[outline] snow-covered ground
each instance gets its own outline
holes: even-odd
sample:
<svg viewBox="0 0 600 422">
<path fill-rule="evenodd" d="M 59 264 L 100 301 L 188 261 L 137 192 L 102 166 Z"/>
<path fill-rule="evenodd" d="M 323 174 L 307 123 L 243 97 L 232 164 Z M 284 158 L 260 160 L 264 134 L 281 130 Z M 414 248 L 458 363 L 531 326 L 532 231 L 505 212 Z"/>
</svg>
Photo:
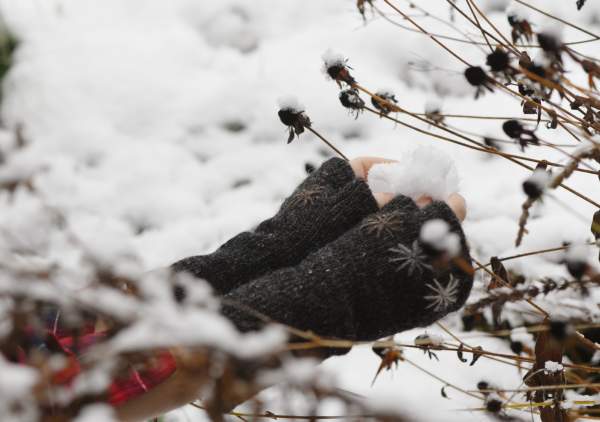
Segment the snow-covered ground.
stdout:
<svg viewBox="0 0 600 422">
<path fill-rule="evenodd" d="M 14 67 L 5 83 L 2 119 L 9 129 L 23 124 L 27 147 L 11 154 L 0 175 L 32 174 L 34 187 L 44 200 L 24 189 L 12 197 L 0 194 L 0 242 L 17 242 L 23 250 L 47 250 L 47 257 L 68 266 L 78 262 L 59 234 L 47 229 L 48 206 L 61 211 L 82 243 L 99 252 L 134 251 L 146 270 L 164 266 L 184 256 L 211 251 L 226 239 L 272 215 L 280 203 L 305 175 L 304 164 L 321 162 L 332 153 L 310 133 L 286 146 L 287 135 L 277 116 L 277 98 L 292 93 L 300 98 L 316 128 L 348 156 L 374 155 L 398 159 L 419 145 L 436 145 L 454 159 L 460 179 L 460 191 L 468 201 L 468 216 L 464 226 L 477 259 L 486 263 L 492 256 L 559 246 L 564 242 L 590 239 L 589 225 L 595 208 L 560 189 L 535 208 L 522 247 L 513 248 L 523 195 L 520 185 L 529 172 L 505 160 L 435 140 L 366 113 L 354 119 L 339 104 L 336 85 L 322 73 L 321 54 L 330 47 L 348 56 L 355 78 L 368 89 L 393 89 L 402 108 L 421 113 L 429 102 L 442 102 L 442 112 L 520 117 L 519 102 L 498 91 L 474 101 L 474 91 L 461 76 L 465 67 L 421 34 L 404 30 L 368 11 L 365 25 L 351 0 L 216 0 L 0 0 L 5 18 L 23 41 Z M 323 371 L 332 373 L 345 389 L 383 401 L 424 420 L 467 421 L 489 420 L 483 413 L 459 410 L 481 406 L 481 402 L 447 388 L 448 400 L 440 395 L 441 383 L 403 362 L 397 371 L 383 373 L 372 388 L 371 381 L 380 360 L 366 346 L 323 363 Z M 469 391 L 482 379 L 507 388 L 520 386 L 522 373 L 485 359 L 470 367 L 459 362 L 453 353 L 438 352 L 439 363 L 417 350 L 406 350 L 406 356 L 431 372 Z M 592 0 L 578 13 L 574 1 L 548 2 L 531 2 L 596 32 L 600 32 L 600 4 Z M 567 276 L 557 254 L 512 261 L 507 265 L 529 276 Z M 477 134 L 503 137 L 500 120 L 447 119 L 448 124 Z M 584 174 L 571 177 L 566 184 L 593 198 L 600 198 L 600 185 L 595 175 Z M 502 12 L 508 0 L 478 1 L 507 35 L 509 29 Z M 475 337 L 472 332 L 464 336 L 470 343 L 510 354 L 507 343 Z M 473 63 L 484 65 L 484 52 L 469 45 L 448 42 Z M 445 0 L 432 0 L 418 4 L 446 20 L 450 12 Z M 430 18 L 414 18 L 432 31 L 462 37 L 460 33 Z M 532 156 L 565 162 L 564 154 L 541 146 L 525 151 Z M 171 413 L 168 420 L 205 420 L 199 410 L 188 408 Z M 567 135 L 542 128 L 537 134 L 544 139 L 576 145 Z M 566 308 L 554 306 L 565 299 L 558 294 L 540 302 L 556 317 Z M 273 412 L 281 411 L 276 386 L 263 394 Z M 561 35 L 566 40 L 588 40 L 588 36 L 566 27 Z M 381 0 L 373 3 L 391 19 L 406 26 Z M 578 50 L 598 57 L 598 42 L 579 45 Z M 423 329 L 399 334 L 396 339 L 410 343 Z M 0 141 L 0 148 L 10 149 L 12 132 L 4 132 Z M 594 294 L 581 305 L 597 316 Z M 476 39 L 478 35 L 456 16 L 456 25 Z M 395 3 L 413 16 L 420 13 L 401 0 Z M 530 13 L 537 25 L 559 26 Z M 448 316 L 446 323 L 459 330 L 455 316 Z M 474 290 L 473 297 L 483 290 L 481 281 Z M 516 311 L 512 318 L 528 317 Z"/>
</svg>

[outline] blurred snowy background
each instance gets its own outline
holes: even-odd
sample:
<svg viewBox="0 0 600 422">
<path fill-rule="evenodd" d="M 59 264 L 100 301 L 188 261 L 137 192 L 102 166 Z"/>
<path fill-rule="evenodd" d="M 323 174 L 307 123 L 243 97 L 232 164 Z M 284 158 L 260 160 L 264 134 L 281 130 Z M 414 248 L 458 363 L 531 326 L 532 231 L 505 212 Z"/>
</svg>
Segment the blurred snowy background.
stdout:
<svg viewBox="0 0 600 422">
<path fill-rule="evenodd" d="M 401 107 L 421 114 L 430 103 L 440 104 L 442 112 L 502 116 L 522 116 L 519 102 L 499 92 L 474 101 L 474 91 L 461 76 L 465 67 L 421 34 L 401 29 L 367 8 L 367 23 L 363 22 L 352 0 L 218 0 L 1 0 L 1 9 L 11 29 L 22 39 L 15 64 L 3 86 L 2 119 L 7 129 L 0 134 L 0 149 L 8 158 L 0 170 L 0 180 L 27 176 L 38 193 L 19 188 L 14 195 L 0 194 L 0 245 L 17 244 L 22 251 L 43 251 L 38 259 L 76 266 L 77 257 L 58 230 L 47 229 L 54 208 L 69 218 L 70 228 L 86 246 L 107 258 L 124 251 L 137 255 L 145 270 L 165 266 L 182 257 L 211 251 L 226 239 L 272 215 L 305 174 L 305 163 L 320 164 L 331 152 L 309 133 L 286 146 L 286 131 L 277 118 L 277 98 L 287 94 L 298 95 L 317 129 L 349 156 L 374 155 L 398 159 L 418 145 L 436 145 L 456 160 L 462 193 L 468 201 L 468 216 L 464 226 L 476 257 L 484 263 L 492 256 L 559 246 L 564 242 L 590 239 L 589 225 L 594 208 L 562 190 L 535 208 L 523 245 L 516 251 L 513 246 L 524 195 L 520 185 L 529 173 L 505 160 L 444 143 L 367 114 L 355 119 L 339 104 L 336 85 L 322 73 L 321 54 L 330 47 L 346 55 L 358 81 L 372 90 L 393 89 Z M 446 400 L 439 392 L 444 385 L 405 363 L 371 383 L 380 359 L 367 347 L 358 347 L 346 356 L 331 359 L 322 365 L 323 372 L 338 379 L 341 387 L 430 421 L 486 421 L 484 413 L 459 411 L 482 403 L 450 389 Z M 437 353 L 441 361 L 429 360 L 420 350 L 407 350 L 406 356 L 439 376 L 470 391 L 483 379 L 502 387 L 519 387 L 522 374 L 486 359 L 467 369 L 452 353 Z M 578 13 L 574 1 L 530 1 L 592 31 L 600 32 L 600 3 L 592 0 Z M 557 253 L 514 261 L 507 264 L 526 275 L 567 276 Z M 447 119 L 449 124 L 477 134 L 504 138 L 500 120 Z M 432 32 L 465 38 L 460 33 L 398 0 L 397 4 Z M 480 5 L 506 34 L 510 33 L 504 12 L 509 0 L 479 0 Z M 600 198 L 600 185 L 595 175 L 573 176 L 567 184 L 593 198 Z M 288 413 L 280 389 L 275 387 L 261 394 L 270 411 Z M 466 44 L 447 42 L 475 64 L 485 64 L 484 50 Z M 468 333 L 463 339 L 496 351 L 511 353 L 506 343 Z M 190 407 L 168 414 L 168 421 L 203 421 L 202 411 Z M 451 16 L 445 0 L 432 0 L 418 4 L 445 21 Z M 558 317 L 569 299 L 556 294 L 541 302 Z M 542 129 L 537 134 L 544 139 L 576 146 L 564 133 Z M 530 156 L 565 161 L 561 153 L 542 147 L 527 150 Z M 26 147 L 13 152 L 14 128 L 22 125 Z M 598 316 L 593 293 L 588 303 L 576 303 L 590 319 Z M 591 37 L 566 27 L 561 33 L 565 41 L 587 40 Z M 530 11 L 530 19 L 540 27 L 561 25 Z M 390 8 L 377 0 L 373 3 L 394 22 L 405 25 Z M 578 45 L 578 51 L 598 56 L 600 43 Z M 455 25 L 473 39 L 481 38 L 457 16 Z M 512 319 L 527 318 L 527 307 L 514 305 Z M 410 343 L 423 329 L 397 335 L 399 341 Z M 446 323 L 460 331 L 461 325 L 458 317 L 450 315 Z M 486 280 L 481 279 L 472 294 L 475 299 Z"/>
</svg>

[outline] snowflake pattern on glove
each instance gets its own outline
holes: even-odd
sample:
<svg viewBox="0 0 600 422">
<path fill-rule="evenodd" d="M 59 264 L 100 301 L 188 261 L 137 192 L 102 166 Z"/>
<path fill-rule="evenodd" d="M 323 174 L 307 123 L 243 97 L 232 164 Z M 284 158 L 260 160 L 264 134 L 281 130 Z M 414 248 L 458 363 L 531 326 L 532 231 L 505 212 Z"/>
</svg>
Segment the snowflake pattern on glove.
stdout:
<svg viewBox="0 0 600 422">
<path fill-rule="evenodd" d="M 365 230 L 368 235 L 375 234 L 379 238 L 383 233 L 391 235 L 402 227 L 401 214 L 395 213 L 388 213 L 386 214 L 376 214 L 366 220 L 361 226 L 361 230 Z"/>
<path fill-rule="evenodd" d="M 312 205 L 317 199 L 321 197 L 324 189 L 318 185 L 314 187 L 305 189 L 298 192 L 293 196 L 289 202 L 289 206 L 293 206 L 300 205 L 305 206 Z"/>
<path fill-rule="evenodd" d="M 434 293 L 423 297 L 431 303 L 427 306 L 428 310 L 432 308 L 436 312 L 444 311 L 457 302 L 459 291 L 459 281 L 451 274 L 448 282 L 446 286 L 442 285 L 437 279 L 433 279 L 433 284 L 426 284 L 426 286 Z"/>
<path fill-rule="evenodd" d="M 415 271 L 420 275 L 426 270 L 431 270 L 431 266 L 426 262 L 427 257 L 416 239 L 410 248 L 400 243 L 399 243 L 397 247 L 389 249 L 395 256 L 389 259 L 389 262 L 393 263 L 397 263 L 401 264 L 397 267 L 396 271 L 407 269 L 410 276 L 412 276 Z"/>
</svg>

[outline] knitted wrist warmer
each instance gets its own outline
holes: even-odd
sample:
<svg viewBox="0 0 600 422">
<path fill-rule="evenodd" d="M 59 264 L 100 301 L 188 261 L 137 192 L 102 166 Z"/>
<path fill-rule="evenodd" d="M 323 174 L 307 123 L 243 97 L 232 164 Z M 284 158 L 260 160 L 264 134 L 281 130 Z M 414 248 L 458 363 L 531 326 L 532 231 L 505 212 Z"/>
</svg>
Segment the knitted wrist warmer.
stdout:
<svg viewBox="0 0 600 422">
<path fill-rule="evenodd" d="M 257 277 L 283 267 L 294 266 L 311 252 L 315 251 L 338 237 L 367 215 L 378 210 L 377 204 L 367 184 L 362 180 L 356 179 L 351 167 L 344 159 L 332 158 L 307 177 L 284 203 L 274 217 L 263 222 L 252 232 L 244 232 L 228 241 L 212 254 L 186 258 L 172 265 L 172 269 L 177 272 L 186 271 L 197 277 L 207 280 L 219 294 L 224 294 L 241 285 Z"/>
<path fill-rule="evenodd" d="M 277 270 L 244 285 L 224 296 L 222 312 L 242 331 L 258 329 L 264 324 L 245 310 L 249 308 L 267 316 L 273 320 L 303 330 L 308 330 L 325 337 L 370 341 L 419 326 L 426 326 L 464 305 L 472 286 L 472 276 L 447 259 L 440 267 L 440 260 L 427 256 L 418 238 L 422 224 L 429 219 L 437 218 L 445 220 L 462 241 L 461 258 L 470 265 L 470 259 L 460 224 L 451 209 L 445 203 L 435 202 L 421 210 L 408 197 L 398 196 L 380 211 L 369 216 L 341 237 L 308 256 L 298 265 Z M 326 350 L 325 354 L 337 354 L 340 350 Z"/>
</svg>

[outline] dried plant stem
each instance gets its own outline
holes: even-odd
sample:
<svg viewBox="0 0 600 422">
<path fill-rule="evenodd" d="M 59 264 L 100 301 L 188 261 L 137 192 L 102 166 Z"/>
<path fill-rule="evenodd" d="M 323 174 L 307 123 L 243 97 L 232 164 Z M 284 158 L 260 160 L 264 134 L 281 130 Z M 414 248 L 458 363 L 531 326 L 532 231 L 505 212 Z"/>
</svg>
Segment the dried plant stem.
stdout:
<svg viewBox="0 0 600 422">
<path fill-rule="evenodd" d="M 488 269 L 479 262 L 477 260 L 473 259 L 476 264 L 495 279 L 501 282 L 504 286 L 512 289 L 512 285 L 498 275 L 494 273 Z M 546 311 L 538 305 L 534 303 L 531 299 L 524 299 L 530 305 L 545 318 L 548 318 L 549 316 L 548 312 Z"/>
<path fill-rule="evenodd" d="M 544 11 L 521 0 L 514 0 L 518 3 L 537 12 L 546 16 L 550 18 L 558 21 L 564 24 L 580 31 L 595 38 L 596 40 L 600 39 L 600 36 L 589 31 L 551 14 Z"/>
<path fill-rule="evenodd" d="M 479 8 L 475 2 L 474 0 L 467 0 L 467 3 L 472 5 L 475 9 L 480 15 L 501 38 L 506 42 L 509 49 L 513 51 L 514 53 L 519 54 L 518 50 L 513 46 L 512 42 L 505 37 L 502 33 L 488 18 Z"/>
<path fill-rule="evenodd" d="M 285 419 L 298 420 L 307 420 L 311 421 L 316 420 L 338 420 L 357 419 L 359 420 L 372 418 L 376 418 L 376 415 L 338 415 L 326 416 L 312 415 L 308 416 L 284 414 L 277 414 L 269 411 L 261 414 L 230 411 L 223 414 L 226 415 L 232 416 L 246 420 L 243 418 L 254 418 L 276 420 L 280 419 L 287 420 Z M 198 409 L 205 410 L 207 409 L 205 407 L 193 402 L 190 405 Z"/>
<path fill-rule="evenodd" d="M 403 16 L 403 18 L 407 20 L 425 34 L 429 36 L 432 40 L 443 48 L 460 61 L 467 66 L 470 66 L 470 64 L 441 42 L 433 35 L 424 29 L 420 26 L 412 19 L 398 8 L 392 4 L 389 0 L 383 0 L 387 4 L 398 13 Z"/>
<path fill-rule="evenodd" d="M 526 224 L 528 220 L 529 216 L 529 211 L 530 209 L 536 201 L 534 198 L 528 197 L 522 205 L 522 212 L 518 222 L 519 227 L 517 235 L 515 242 L 516 247 L 520 246 L 525 233 L 526 233 Z"/>
<path fill-rule="evenodd" d="M 347 161 L 349 161 L 348 157 L 345 155 L 337 148 L 319 133 L 311 127 L 307 125 L 306 129 L 310 131 L 327 145 L 337 153 L 341 157 Z"/>
<path fill-rule="evenodd" d="M 493 53 L 494 49 L 491 45 L 486 35 L 485 31 L 484 31 L 474 10 L 470 0 L 467 0 L 467 4 L 475 20 L 477 25 L 476 25 L 481 32 L 485 41 L 489 48 Z"/>
</svg>

